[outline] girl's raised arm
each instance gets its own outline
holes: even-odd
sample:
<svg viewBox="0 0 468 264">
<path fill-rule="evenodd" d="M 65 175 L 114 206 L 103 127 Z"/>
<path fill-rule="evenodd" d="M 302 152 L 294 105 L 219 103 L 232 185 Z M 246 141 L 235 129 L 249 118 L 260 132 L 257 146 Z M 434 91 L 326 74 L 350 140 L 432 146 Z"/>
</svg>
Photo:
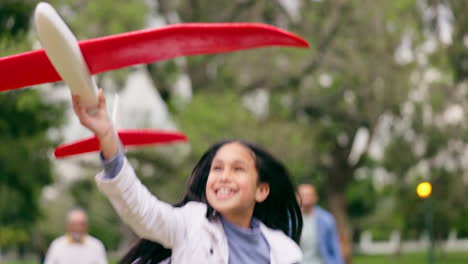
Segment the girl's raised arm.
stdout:
<svg viewBox="0 0 468 264">
<path fill-rule="evenodd" d="M 81 124 L 90 130 L 95 134 L 98 139 L 100 143 L 103 156 L 106 161 L 117 155 L 119 146 L 119 141 L 118 137 L 107 112 L 106 101 L 101 88 L 98 93 L 98 107 L 96 113 L 89 113 L 85 107 L 80 101 L 80 97 L 77 95 L 72 95 L 73 108 L 76 114 L 79 119 Z"/>
<path fill-rule="evenodd" d="M 113 176 L 107 178 L 105 172 L 99 174 L 96 178 L 99 189 L 106 195 L 119 215 L 140 237 L 159 242 L 164 246 L 168 248 L 172 248 L 183 240 L 189 223 L 185 222 L 193 215 L 190 208 L 187 210 L 181 210 L 181 208 L 175 208 L 168 204 L 159 200 L 153 195 L 149 191 L 139 180 L 136 176 L 133 169 L 121 152 L 119 154 L 119 147 L 120 141 L 109 117 L 107 111 L 105 98 L 100 88 L 98 95 L 98 108 L 96 113 L 88 113 L 86 108 L 80 102 L 80 97 L 76 95 L 72 96 L 73 104 L 73 108 L 81 123 L 84 126 L 94 133 L 100 142 L 102 153 L 104 160 L 112 163 L 121 158 L 122 166 Z"/>
</svg>

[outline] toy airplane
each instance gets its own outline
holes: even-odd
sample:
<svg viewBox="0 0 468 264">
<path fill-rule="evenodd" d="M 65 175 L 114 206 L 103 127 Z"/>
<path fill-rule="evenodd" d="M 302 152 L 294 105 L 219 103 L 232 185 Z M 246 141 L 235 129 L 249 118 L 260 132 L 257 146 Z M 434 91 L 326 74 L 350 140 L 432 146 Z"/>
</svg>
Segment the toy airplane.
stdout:
<svg viewBox="0 0 468 264">
<path fill-rule="evenodd" d="M 78 42 L 72 33 L 50 4 L 40 2 L 35 9 L 35 24 L 43 49 L 0 58 L 0 91 L 11 90 L 33 85 L 64 80 L 73 93 L 80 95 L 91 114 L 97 105 L 96 85 L 91 75 L 134 65 L 150 63 L 182 56 L 218 53 L 269 46 L 279 46 L 308 47 L 308 43 L 300 37 L 272 26 L 254 23 L 197 23 L 177 24 L 155 29 L 142 30 L 82 41 Z M 180 141 L 185 141 L 186 137 L 182 133 L 162 132 L 147 130 L 118 130 L 123 146 L 131 145 L 135 146 Z M 99 142 L 95 137 L 60 146 L 55 151 L 56 158 L 99 150 Z"/>
<path fill-rule="evenodd" d="M 36 7 L 34 20 L 37 32 L 42 45 L 47 55 L 54 67 L 74 94 L 80 95 L 87 109 L 91 112 L 95 111 L 98 103 L 97 94 L 97 86 L 89 71 L 88 67 L 81 53 L 77 40 L 67 26 L 53 8 L 49 4 L 41 3 Z M 121 141 L 124 146 L 140 146 L 149 144 L 166 143 L 171 143 L 181 141 L 186 141 L 186 137 L 182 134 L 177 132 L 166 132 L 151 130 L 143 130 L 118 130 L 118 134 Z M 99 140 L 95 137 L 91 137 L 79 141 L 61 145 L 55 149 L 54 154 L 56 158 L 63 158 L 68 156 L 100 150 Z M 113 121 L 114 125 L 117 126 L 118 99 L 114 101 Z"/>
</svg>

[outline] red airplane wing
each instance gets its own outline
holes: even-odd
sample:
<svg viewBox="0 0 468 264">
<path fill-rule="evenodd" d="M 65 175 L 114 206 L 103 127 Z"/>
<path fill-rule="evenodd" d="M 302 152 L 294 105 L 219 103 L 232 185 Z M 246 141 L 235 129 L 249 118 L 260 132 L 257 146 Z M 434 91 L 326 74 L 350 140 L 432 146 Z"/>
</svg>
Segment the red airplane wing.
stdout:
<svg viewBox="0 0 468 264">
<path fill-rule="evenodd" d="M 269 25 L 253 23 L 185 23 L 166 26 L 161 28 L 141 30 L 82 41 L 78 42 L 92 75 L 133 65 L 151 63 L 157 61 L 165 60 L 180 56 L 220 53 L 266 46 L 285 46 L 308 47 L 308 43 L 301 38 L 284 30 Z M 43 50 L 37 50 L 20 54 L 0 58 L 0 91 L 15 89 L 38 84 L 58 81 L 62 79 L 55 70 Z"/>
<path fill-rule="evenodd" d="M 187 141 L 186 135 L 178 132 L 169 132 L 149 130 L 143 130 L 139 129 L 137 130 L 129 129 L 127 130 L 119 130 L 118 134 L 121 141 L 124 146 L 142 146 L 156 144 L 167 144 Z M 89 138 L 84 139 L 74 142 L 61 145 L 55 149 L 54 154 L 56 158 L 63 158 L 69 156 L 96 151 L 100 150 L 99 140 L 94 136 Z"/>
</svg>

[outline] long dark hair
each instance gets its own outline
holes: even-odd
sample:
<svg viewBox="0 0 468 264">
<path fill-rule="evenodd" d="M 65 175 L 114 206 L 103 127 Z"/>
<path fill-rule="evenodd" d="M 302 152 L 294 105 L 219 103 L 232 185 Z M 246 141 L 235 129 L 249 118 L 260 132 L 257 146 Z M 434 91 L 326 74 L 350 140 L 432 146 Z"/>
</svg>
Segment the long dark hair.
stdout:
<svg viewBox="0 0 468 264">
<path fill-rule="evenodd" d="M 209 204 L 206 197 L 205 190 L 207 181 L 211 168 L 212 161 L 217 152 L 223 145 L 234 142 L 238 142 L 252 151 L 255 155 L 255 160 L 260 182 L 268 183 L 270 187 L 270 191 L 266 200 L 261 203 L 256 203 L 253 215 L 269 228 L 280 230 L 299 244 L 302 227 L 302 217 L 299 205 L 296 199 L 294 186 L 288 173 L 286 168 L 270 154 L 258 146 L 247 142 L 236 140 L 229 140 L 220 142 L 215 144 L 205 152 L 194 168 L 187 182 L 186 188 L 186 192 L 182 201 L 173 206 L 180 207 L 191 201 L 204 202 L 207 206 L 206 218 L 211 219 L 216 216 L 216 212 Z M 158 263 L 171 256 L 173 250 L 165 248 L 159 243 L 143 239 L 135 244 L 119 263 L 122 264 L 152 264 Z"/>
</svg>

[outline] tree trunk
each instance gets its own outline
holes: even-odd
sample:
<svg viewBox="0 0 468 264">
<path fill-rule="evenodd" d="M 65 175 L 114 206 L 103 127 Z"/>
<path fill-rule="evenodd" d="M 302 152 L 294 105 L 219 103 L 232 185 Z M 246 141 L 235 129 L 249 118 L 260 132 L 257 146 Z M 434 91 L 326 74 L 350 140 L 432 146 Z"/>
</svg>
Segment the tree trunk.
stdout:
<svg viewBox="0 0 468 264">
<path fill-rule="evenodd" d="M 349 224 L 349 220 L 346 212 L 345 193 L 345 189 L 346 181 L 341 181 L 338 179 L 344 180 L 342 176 L 348 174 L 342 174 L 337 177 L 333 177 L 333 175 L 329 175 L 326 185 L 326 193 L 327 201 L 329 208 L 335 219 L 339 235 L 341 246 L 342 253 L 346 263 L 350 264 L 352 255 L 352 245 L 351 232 Z"/>
</svg>

